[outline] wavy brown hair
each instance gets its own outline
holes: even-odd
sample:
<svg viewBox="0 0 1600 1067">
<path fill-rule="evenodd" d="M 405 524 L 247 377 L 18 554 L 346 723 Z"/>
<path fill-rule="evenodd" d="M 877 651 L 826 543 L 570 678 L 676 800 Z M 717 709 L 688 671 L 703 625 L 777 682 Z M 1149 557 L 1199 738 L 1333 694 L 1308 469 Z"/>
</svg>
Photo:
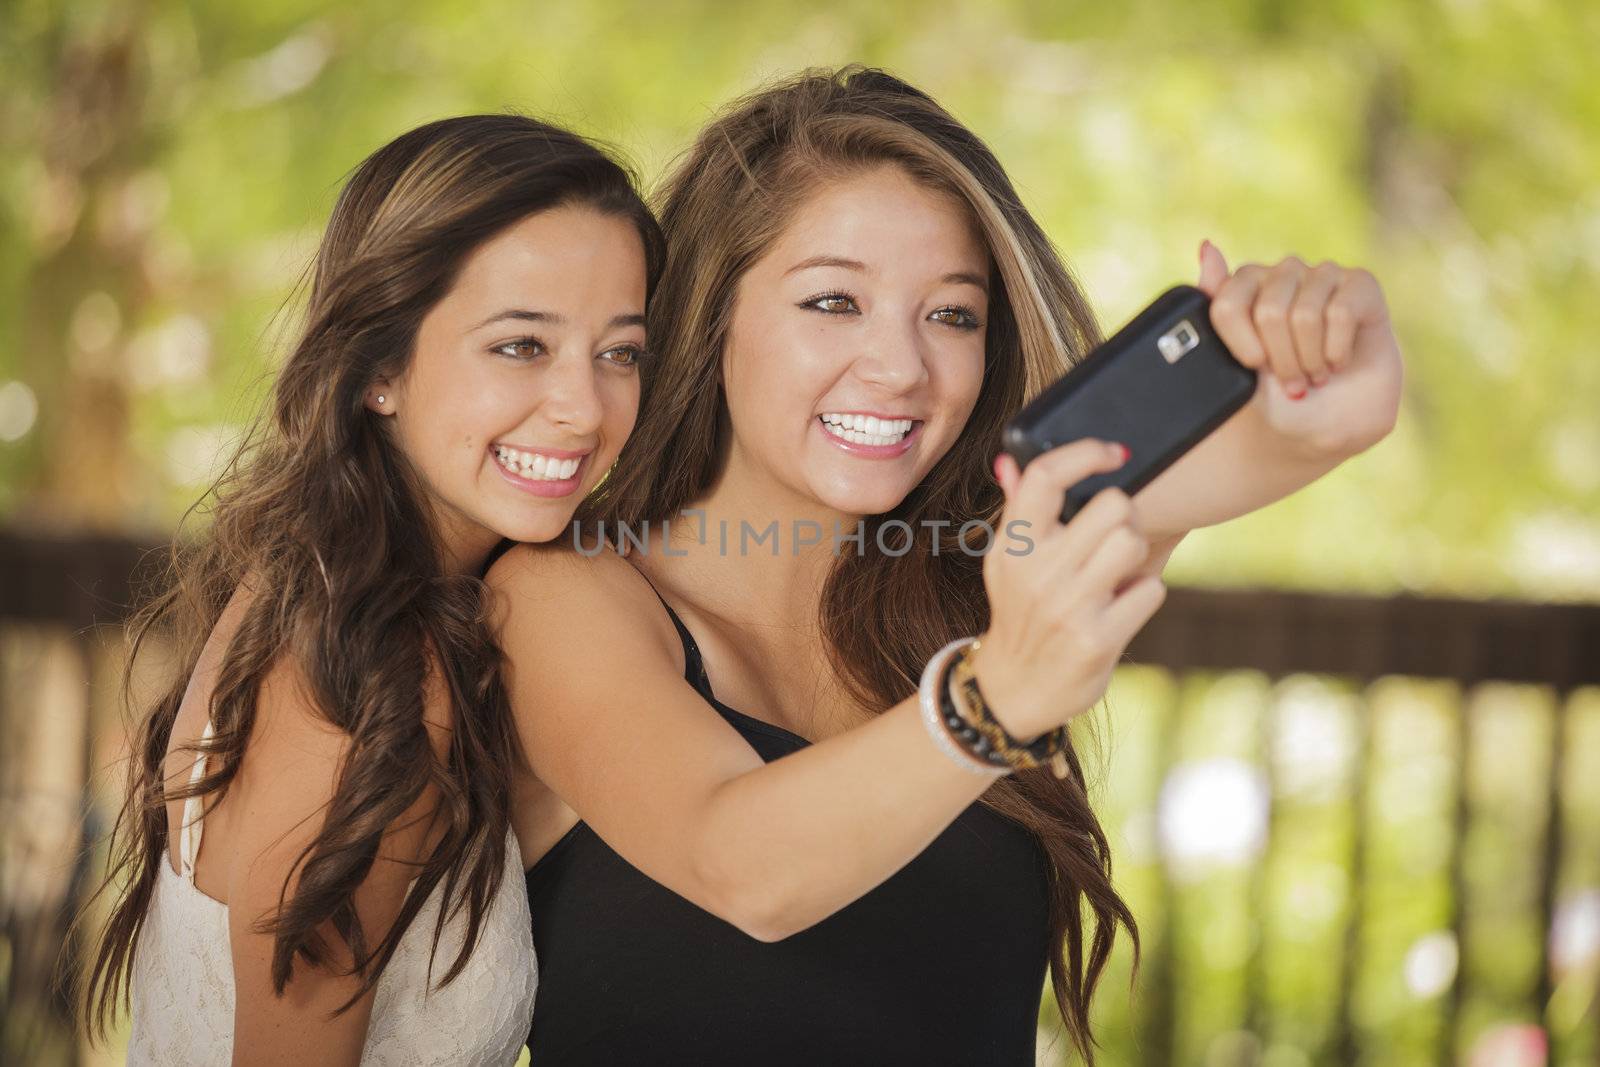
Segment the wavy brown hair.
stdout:
<svg viewBox="0 0 1600 1067">
<path fill-rule="evenodd" d="M 884 164 L 901 167 L 915 180 L 965 205 L 989 248 L 992 278 L 984 376 L 976 407 L 956 442 L 897 508 L 867 520 L 869 545 L 883 522 L 901 519 L 918 533 L 905 555 L 841 554 L 826 582 L 818 615 L 832 664 L 854 699 L 878 713 L 914 695 L 923 665 L 936 650 L 957 636 L 983 632 L 990 622 L 980 555 L 963 551 L 954 534 L 944 535 L 934 551 L 930 521 L 983 519 L 996 529 L 1005 500 L 991 469 L 1005 419 L 1099 343 L 1100 334 L 1087 300 L 987 146 L 928 96 L 882 71 L 849 66 L 836 72 L 812 71 L 739 100 L 705 128 L 667 180 L 656 205 L 669 242 L 668 262 L 647 326 L 658 359 L 646 368 L 646 401 L 611 476 L 579 511 L 579 522 L 603 530 L 670 519 L 716 481 L 727 432 L 718 375 L 738 280 L 775 241 L 801 202 L 824 181 Z M 997 783 L 982 801 L 1032 833 L 1048 857 L 1051 982 L 1069 1035 L 1087 1061 L 1094 1061 L 1088 1008 L 1120 925 L 1127 928 L 1138 961 L 1138 933 L 1132 914 L 1112 885 L 1109 843 L 1092 809 L 1080 759 L 1069 749 L 1070 776 L 1058 781 L 1047 768 L 1019 773 Z"/>
<path fill-rule="evenodd" d="M 405 372 L 423 316 L 448 292 L 467 257 L 482 243 L 530 214 L 575 202 L 635 223 L 645 250 L 648 288 L 658 279 L 664 255 L 660 232 L 625 168 L 576 134 L 520 115 L 454 117 L 424 125 L 380 148 L 354 171 L 339 196 L 314 262 L 303 329 L 275 383 L 271 406 L 196 510 L 212 518 L 202 537 L 174 551 L 159 593 L 134 619 L 129 668 L 154 632 L 171 632 L 176 641 L 176 673 L 136 726 L 125 803 L 111 835 L 107 889 L 117 895 L 84 984 L 85 1015 L 100 1038 L 127 997 L 132 961 L 168 844 L 166 801 L 191 796 L 222 798 L 247 752 L 264 677 L 284 657 L 292 657 L 319 712 L 352 740 L 321 830 L 297 859 L 298 886 L 258 928 L 275 936 L 271 981 L 281 996 L 298 959 L 328 967 L 334 957 L 318 929 L 328 922 L 348 947 L 362 985 L 343 1011 L 374 985 L 424 902 L 442 882 L 445 901 L 433 932 L 434 953 L 447 918 L 466 910 L 466 942 L 440 982 L 450 982 L 466 963 L 502 874 L 509 821 L 508 783 L 520 760 L 479 576 L 446 573 L 424 486 L 382 419 L 362 402 L 370 384 Z M 374 943 L 361 929 L 352 896 L 372 867 L 384 832 L 430 788 L 436 789 L 438 834 L 390 930 Z M 215 738 L 185 750 L 207 753 L 206 773 L 198 783 L 164 788 L 163 763 L 186 687 L 208 636 L 241 585 L 253 594 L 225 653 L 209 707 Z M 441 759 L 423 721 L 423 693 L 429 674 L 448 697 L 454 729 Z"/>
</svg>

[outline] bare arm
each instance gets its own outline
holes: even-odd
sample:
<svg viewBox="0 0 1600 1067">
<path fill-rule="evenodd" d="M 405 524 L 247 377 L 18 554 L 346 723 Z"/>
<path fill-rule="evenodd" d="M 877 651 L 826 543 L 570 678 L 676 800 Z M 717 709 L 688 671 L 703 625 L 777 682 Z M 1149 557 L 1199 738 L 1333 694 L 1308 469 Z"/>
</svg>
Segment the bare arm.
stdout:
<svg viewBox="0 0 1600 1067">
<path fill-rule="evenodd" d="M 1312 483 L 1380 438 L 1388 429 L 1350 427 L 1358 432 L 1350 438 L 1314 444 L 1286 438 L 1265 419 L 1260 393 L 1277 387 L 1263 376 L 1255 399 L 1135 495 L 1153 540 L 1180 537 L 1189 530 L 1221 523 L 1271 504 Z"/>
<path fill-rule="evenodd" d="M 557 546 L 521 546 L 499 560 L 488 578 L 496 589 L 511 698 L 524 748 L 535 774 L 628 862 L 676 893 L 763 941 L 779 939 L 817 922 L 875 887 L 922 851 L 992 780 L 959 768 L 927 734 L 915 699 L 905 700 L 867 723 L 768 764 L 684 680 L 676 641 L 648 584 L 627 563 L 606 552 L 587 560 Z M 1160 603 L 1160 583 L 1145 580 L 1114 598 L 1112 590 L 1146 558 L 1147 544 L 1132 528 L 1132 504 L 1110 489 L 1064 527 L 1057 522 L 1029 557 L 985 560 L 985 579 L 998 620 L 986 636 L 980 676 L 1014 735 L 1034 737 L 1098 701 L 1122 648 Z M 1026 513 L 1052 521 L 1063 489 L 1105 461 L 1106 445 L 1082 441 L 1029 465 Z"/>
<path fill-rule="evenodd" d="M 665 638 L 659 601 L 631 566 L 607 552 L 590 560 L 557 548 L 520 547 L 507 554 L 490 573 L 505 608 L 501 634 L 519 733 L 535 774 L 629 862 L 671 890 L 761 940 L 777 940 L 825 916 L 886 878 L 926 847 L 992 781 L 956 767 L 926 734 L 916 702 L 908 700 L 864 725 L 769 764 L 684 681 L 676 637 Z"/>
<path fill-rule="evenodd" d="M 370 991 L 343 1014 L 331 1014 L 360 988 L 358 977 L 312 966 L 299 958 L 281 998 L 273 991 L 271 977 L 273 937 L 253 929 L 258 920 L 277 912 L 280 889 L 288 878 L 288 900 L 298 884 L 297 858 L 319 832 L 351 740 L 326 721 L 306 698 L 293 668 L 282 664 L 266 679 L 258 704 L 258 716 L 240 773 L 228 792 L 228 803 L 239 805 L 228 881 L 229 929 L 235 980 L 234 1064 L 238 1067 L 283 1063 L 358 1064 L 367 1033 L 374 992 Z M 382 938 L 398 913 L 415 868 L 405 861 L 420 860 L 425 814 L 435 799 L 427 794 L 387 835 L 370 873 L 355 892 L 355 908 L 370 945 Z M 349 970 L 352 956 L 330 922 L 320 930 L 339 970 Z M 448 731 L 434 727 L 436 744 L 443 744 Z M 430 694 L 430 705 L 441 702 Z"/>
</svg>

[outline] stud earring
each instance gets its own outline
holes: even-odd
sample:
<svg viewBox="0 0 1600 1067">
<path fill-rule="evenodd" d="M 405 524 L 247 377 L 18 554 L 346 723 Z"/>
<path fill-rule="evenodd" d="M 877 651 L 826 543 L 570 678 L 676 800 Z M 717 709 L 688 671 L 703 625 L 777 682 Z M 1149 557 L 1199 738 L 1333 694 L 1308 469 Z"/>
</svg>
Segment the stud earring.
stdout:
<svg viewBox="0 0 1600 1067">
<path fill-rule="evenodd" d="M 385 404 L 386 398 L 383 394 L 376 395 L 376 400 L 379 405 Z"/>
</svg>

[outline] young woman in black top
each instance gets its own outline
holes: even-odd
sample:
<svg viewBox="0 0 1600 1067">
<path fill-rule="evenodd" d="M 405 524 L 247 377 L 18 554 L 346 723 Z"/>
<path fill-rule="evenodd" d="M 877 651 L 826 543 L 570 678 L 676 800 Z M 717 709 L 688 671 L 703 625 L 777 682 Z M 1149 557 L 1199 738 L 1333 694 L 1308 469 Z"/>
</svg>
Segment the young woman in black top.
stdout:
<svg viewBox="0 0 1600 1067">
<path fill-rule="evenodd" d="M 1399 395 L 1400 357 L 1377 284 L 1368 272 L 1295 260 L 1229 272 L 1215 248 L 1202 250 L 1202 277 L 1219 331 L 1241 359 L 1268 372 L 1250 405 L 1134 499 L 1108 489 L 1064 526 L 1055 519 L 1065 487 L 1123 461 L 1116 443 L 1082 440 L 1047 453 L 1020 474 L 1009 459 L 994 463 L 1002 422 L 1100 338 L 1087 302 L 987 148 L 924 94 L 877 70 L 806 75 L 741 101 L 707 128 L 668 181 L 660 206 L 670 250 L 648 329 L 653 346 L 639 422 L 617 465 L 585 507 L 583 547 L 519 546 L 495 566 L 512 697 L 530 767 L 513 796 L 542 975 L 530 1040 L 534 1063 L 1032 1063 L 1038 1003 L 1047 968 L 1072 1042 L 1092 1060 L 1088 1007 L 1118 926 L 1134 922 L 1111 883 L 1110 852 L 1069 746 L 1062 778 L 1043 766 L 999 777 L 975 766 L 918 698 L 953 639 L 982 634 L 968 662 L 997 721 L 1015 741 L 1042 739 L 1099 701 L 1123 649 L 1164 598 L 1159 573 L 1184 532 L 1258 508 L 1312 481 L 1389 431 Z M 597 532 L 617 539 L 621 520 L 636 540 L 595 552 Z"/>
</svg>

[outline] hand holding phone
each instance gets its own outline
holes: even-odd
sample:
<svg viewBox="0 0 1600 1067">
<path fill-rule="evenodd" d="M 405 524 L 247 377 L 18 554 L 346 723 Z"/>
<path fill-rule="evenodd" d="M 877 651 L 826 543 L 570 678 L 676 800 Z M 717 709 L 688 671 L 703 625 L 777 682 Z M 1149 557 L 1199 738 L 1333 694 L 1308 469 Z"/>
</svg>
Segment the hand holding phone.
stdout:
<svg viewBox="0 0 1600 1067">
<path fill-rule="evenodd" d="M 1198 288 L 1182 284 L 1166 291 L 1064 376 L 1043 391 L 1006 424 L 1001 444 L 1022 469 L 1041 453 L 1086 436 L 1123 444 L 1131 451 L 1128 461 L 1116 470 L 1090 475 L 1067 490 L 1059 518 L 1065 524 L 1099 490 L 1114 485 L 1132 496 L 1224 422 L 1250 399 L 1257 387 L 1257 372 L 1240 364 L 1222 341 L 1210 323 L 1210 298 Z"/>
<path fill-rule="evenodd" d="M 988 551 L 983 563 L 985 593 L 990 606 L 990 621 L 972 662 L 994 714 L 1014 737 L 1029 741 L 1087 711 L 1102 698 L 1128 644 L 1164 601 L 1166 588 L 1159 574 L 1141 574 L 1151 549 L 1132 499 L 1119 492 L 1102 492 L 1066 527 L 1053 522 L 1064 489 L 1091 475 L 1118 470 L 1124 462 L 1120 449 L 1107 442 L 1083 438 L 1044 454 L 1025 472 L 1016 471 L 1001 457 L 996 473 L 1006 498 L 1001 526 L 1010 531 L 1014 521 L 1033 531 L 1028 551 Z"/>
</svg>

